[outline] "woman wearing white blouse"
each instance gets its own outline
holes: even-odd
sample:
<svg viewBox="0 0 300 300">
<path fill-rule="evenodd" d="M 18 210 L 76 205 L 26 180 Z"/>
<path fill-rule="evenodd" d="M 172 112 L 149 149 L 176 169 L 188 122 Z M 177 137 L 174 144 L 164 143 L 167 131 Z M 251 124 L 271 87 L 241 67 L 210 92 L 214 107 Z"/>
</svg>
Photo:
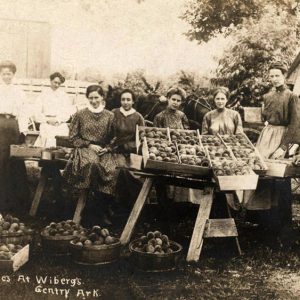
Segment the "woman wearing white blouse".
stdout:
<svg viewBox="0 0 300 300">
<path fill-rule="evenodd" d="M 23 91 L 18 87 L 12 84 L 13 78 L 16 71 L 16 67 L 11 61 L 4 61 L 0 63 L 0 76 L 2 80 L 0 87 L 0 210 L 10 210 L 17 200 L 21 200 L 23 202 L 18 203 L 15 208 L 20 208 L 25 205 L 26 198 L 29 196 L 29 191 L 26 182 L 26 171 L 24 161 L 12 161 L 9 159 L 10 155 L 10 144 L 18 144 L 20 140 L 20 133 L 26 134 L 28 127 L 28 119 L 25 112 L 25 101 L 26 97 Z"/>
<path fill-rule="evenodd" d="M 68 126 L 66 122 L 69 120 L 71 115 L 75 113 L 75 109 L 71 107 L 71 102 L 69 96 L 63 91 L 59 88 L 62 83 L 64 83 L 65 79 L 58 71 L 50 75 L 50 87 L 45 89 L 38 97 L 36 101 L 36 106 L 35 121 L 40 123 L 40 135 L 35 145 L 45 147 L 51 147 L 56 146 L 56 141 L 55 136 L 69 136 L 69 130 Z"/>
</svg>

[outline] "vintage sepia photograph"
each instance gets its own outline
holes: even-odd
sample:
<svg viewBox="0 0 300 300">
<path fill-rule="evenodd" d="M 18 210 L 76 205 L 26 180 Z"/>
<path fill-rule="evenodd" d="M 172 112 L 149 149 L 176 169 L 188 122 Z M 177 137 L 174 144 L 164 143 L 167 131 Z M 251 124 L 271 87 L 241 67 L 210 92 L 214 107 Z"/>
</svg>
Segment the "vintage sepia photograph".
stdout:
<svg viewBox="0 0 300 300">
<path fill-rule="evenodd" d="M 0 300 L 142 300 L 254 299 L 279 300 L 300 299 L 300 0 L 0 0 Z"/>
</svg>

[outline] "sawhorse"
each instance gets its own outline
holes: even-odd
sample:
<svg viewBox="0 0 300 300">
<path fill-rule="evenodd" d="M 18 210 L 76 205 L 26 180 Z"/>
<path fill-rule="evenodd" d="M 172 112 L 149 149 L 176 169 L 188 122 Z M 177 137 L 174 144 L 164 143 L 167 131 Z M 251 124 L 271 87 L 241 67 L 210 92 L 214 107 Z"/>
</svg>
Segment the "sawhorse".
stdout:
<svg viewBox="0 0 300 300">
<path fill-rule="evenodd" d="M 62 193 L 61 186 L 61 182 L 62 180 L 60 170 L 65 168 L 66 161 L 48 160 L 38 160 L 38 164 L 41 169 L 41 173 L 37 188 L 32 202 L 29 214 L 31 216 L 35 216 L 40 203 L 40 201 L 44 191 L 49 178 L 53 178 L 54 184 L 55 194 L 58 195 Z"/>
<path fill-rule="evenodd" d="M 170 184 L 192 188 L 205 189 L 205 192 L 202 197 L 194 227 L 186 260 L 189 262 L 197 262 L 200 256 L 203 244 L 203 238 L 218 237 L 235 237 L 239 254 L 241 254 L 240 246 L 237 238 L 238 234 L 234 220 L 230 214 L 228 219 L 209 219 L 213 201 L 213 196 L 214 186 L 212 182 L 199 179 L 194 179 L 178 176 L 160 175 L 160 176 L 153 174 L 139 172 L 139 174 L 146 177 L 142 188 L 130 214 L 120 239 L 121 244 L 125 245 L 129 243 L 135 226 L 143 208 L 150 191 L 155 181 L 164 182 L 164 184 Z"/>
</svg>

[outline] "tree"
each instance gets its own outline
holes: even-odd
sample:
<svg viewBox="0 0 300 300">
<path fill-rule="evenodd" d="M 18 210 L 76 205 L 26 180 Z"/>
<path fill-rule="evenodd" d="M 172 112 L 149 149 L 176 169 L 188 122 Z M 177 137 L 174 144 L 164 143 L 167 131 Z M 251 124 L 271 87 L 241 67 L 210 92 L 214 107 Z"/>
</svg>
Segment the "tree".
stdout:
<svg viewBox="0 0 300 300">
<path fill-rule="evenodd" d="M 204 27 L 203 18 L 198 19 L 202 22 L 194 23 L 189 22 L 195 27 L 188 34 L 190 38 L 197 39 L 202 42 L 222 32 L 231 38 L 230 44 L 219 61 L 219 65 L 216 71 L 216 76 L 212 79 L 212 83 L 216 85 L 225 85 L 229 87 L 232 92 L 233 100 L 238 100 L 245 105 L 260 105 L 261 97 L 268 89 L 269 85 L 265 80 L 268 66 L 273 61 L 280 60 L 289 65 L 296 55 L 296 50 L 299 45 L 300 27 L 299 3 L 292 0 L 271 1 L 265 0 L 255 0 L 247 1 L 250 5 L 245 9 L 245 1 L 237 0 L 226 1 L 198 1 L 188 1 L 198 6 L 198 12 L 202 17 L 204 13 L 209 12 L 209 8 L 213 6 L 216 10 L 207 15 L 207 25 Z M 237 14 L 229 25 L 221 16 L 222 14 L 229 18 L 233 12 Z M 235 6 L 232 10 L 227 6 L 228 2 Z M 186 13 L 191 17 L 191 11 L 187 9 Z M 213 20 L 214 15 L 216 18 L 216 24 Z M 196 11 L 192 14 L 196 18 Z M 248 12 L 252 10 L 252 14 Z"/>
<path fill-rule="evenodd" d="M 299 10 L 299 0 L 187 0 L 185 12 L 182 16 L 185 21 L 191 25 L 191 29 L 185 34 L 192 40 L 196 40 L 201 43 L 206 42 L 219 34 L 230 34 L 235 27 L 243 23 L 245 19 L 251 18 L 254 20 L 259 20 L 269 7 L 272 6 L 276 9 L 277 13 L 286 12 L 290 15 L 296 15 Z"/>
</svg>

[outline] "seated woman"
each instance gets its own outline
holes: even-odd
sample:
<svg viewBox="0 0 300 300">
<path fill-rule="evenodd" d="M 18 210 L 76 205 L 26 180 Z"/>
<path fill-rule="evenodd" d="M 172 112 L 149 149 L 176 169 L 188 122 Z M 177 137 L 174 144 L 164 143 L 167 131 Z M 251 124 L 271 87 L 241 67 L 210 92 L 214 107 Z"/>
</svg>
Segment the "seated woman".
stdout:
<svg viewBox="0 0 300 300">
<path fill-rule="evenodd" d="M 60 89 L 60 85 L 64 83 L 65 79 L 58 71 L 50 75 L 50 87 L 43 90 L 36 100 L 36 104 L 35 121 L 40 124 L 40 135 L 37 140 L 35 144 L 36 146 L 47 147 L 56 147 L 56 141 L 55 136 L 69 136 L 69 129 L 66 123 L 70 118 L 70 116 L 76 111 L 72 107 L 71 102 L 69 96 L 65 92 Z"/>
<path fill-rule="evenodd" d="M 183 112 L 179 110 L 181 105 L 185 98 L 186 94 L 184 90 L 180 88 L 171 88 L 167 93 L 167 97 L 168 105 L 166 109 L 157 115 L 156 115 L 154 119 L 153 126 L 156 127 L 166 128 L 168 127 L 172 129 L 189 129 L 189 122 L 186 116 Z"/>
<path fill-rule="evenodd" d="M 118 166 L 129 166 L 130 153 L 136 153 L 136 145 L 135 141 L 136 125 L 143 126 L 145 125 L 143 116 L 134 109 L 133 110 L 133 105 L 136 99 L 135 94 L 129 89 L 124 89 L 120 95 L 120 101 L 121 107 L 113 110 L 114 116 L 114 129 L 116 138 L 115 143 L 119 145 L 117 151 L 116 157 L 118 162 Z M 116 190 L 116 196 L 117 202 L 130 206 L 136 199 L 142 186 L 142 181 L 129 171 L 121 169 L 118 176 L 118 182 Z"/>
<path fill-rule="evenodd" d="M 118 148 L 118 152 L 125 154 L 133 153 L 136 152 L 135 135 L 136 129 L 136 125 L 143 126 L 145 125 L 144 119 L 141 114 L 136 111 L 133 107 L 134 101 L 135 103 L 136 98 L 133 92 L 129 89 L 126 89 L 121 92 L 120 97 L 120 101 L 121 107 L 113 110 L 114 115 L 115 117 L 114 122 L 114 126 L 116 141 L 116 143 L 120 142 L 121 143 Z"/>
<path fill-rule="evenodd" d="M 224 87 L 219 87 L 214 91 L 213 96 L 214 102 L 216 106 L 216 109 L 209 112 L 205 115 L 203 119 L 202 130 L 202 135 L 209 134 L 219 134 L 223 135 L 228 134 L 234 134 L 243 133 L 242 122 L 239 112 L 226 108 L 226 105 L 228 101 L 229 93 L 228 89 Z"/>
<path fill-rule="evenodd" d="M 105 109 L 104 93 L 102 89 L 99 85 L 90 85 L 86 91 L 86 96 L 89 101 L 88 107 L 76 113 L 70 125 L 70 139 L 75 148 L 73 156 L 69 161 L 65 170 L 64 175 L 70 185 L 78 189 L 87 191 L 92 190 L 98 201 L 96 206 L 92 210 L 97 210 L 102 218 L 102 222 L 107 225 L 111 224 L 107 216 L 108 208 L 114 194 L 117 176 L 116 163 L 111 151 L 110 145 L 114 136 L 113 125 L 113 121 L 114 117 L 113 113 Z"/>
</svg>

